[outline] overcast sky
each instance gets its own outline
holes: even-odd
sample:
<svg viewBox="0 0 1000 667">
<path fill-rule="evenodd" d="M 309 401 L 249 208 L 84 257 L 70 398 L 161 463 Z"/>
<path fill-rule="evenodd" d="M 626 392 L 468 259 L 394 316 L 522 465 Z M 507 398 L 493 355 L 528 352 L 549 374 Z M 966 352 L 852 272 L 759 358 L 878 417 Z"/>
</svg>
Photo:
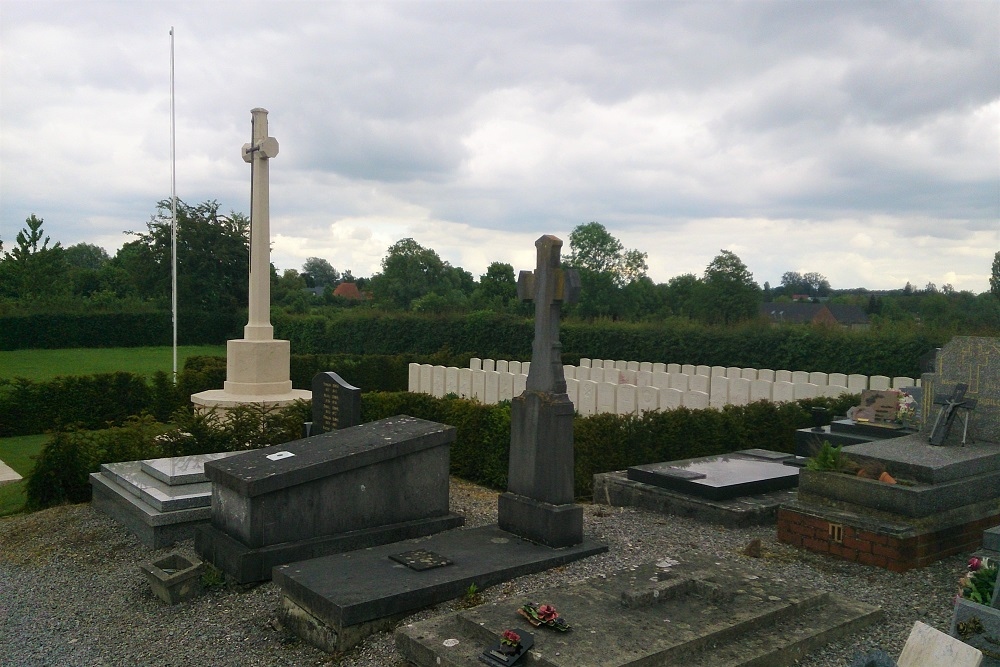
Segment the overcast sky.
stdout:
<svg viewBox="0 0 1000 667">
<path fill-rule="evenodd" d="M 928 2 L 375 2 L 64 2 L 3 0 L 0 11 L 0 237 L 8 251 L 28 214 L 37 214 L 54 241 L 97 243 L 113 254 L 170 194 L 170 27 L 175 29 L 177 192 L 190 205 L 216 198 L 224 209 L 249 213 L 250 170 L 239 151 L 250 138 L 251 108 L 265 107 L 281 153 L 270 162 L 272 261 L 282 271 L 316 255 L 361 277 L 373 274 L 392 242 L 410 237 L 478 278 L 493 260 L 533 269 L 535 239 L 545 233 L 567 238 L 576 225 L 597 220 L 626 245 L 648 252 L 649 274 L 656 282 L 703 270 L 722 248 L 736 252 L 760 283 L 778 284 L 784 271 L 820 272 L 836 287 L 887 289 L 930 283 L 986 292 L 993 255 L 1000 247 L 1000 0 Z"/>
</svg>

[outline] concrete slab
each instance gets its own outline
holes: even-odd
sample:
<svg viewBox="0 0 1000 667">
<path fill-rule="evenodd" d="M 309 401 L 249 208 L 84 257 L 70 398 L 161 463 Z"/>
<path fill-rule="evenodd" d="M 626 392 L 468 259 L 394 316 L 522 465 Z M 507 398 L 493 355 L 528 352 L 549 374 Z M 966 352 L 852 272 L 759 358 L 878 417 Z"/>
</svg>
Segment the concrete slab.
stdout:
<svg viewBox="0 0 1000 667">
<path fill-rule="evenodd" d="M 869 460 L 883 463 L 895 476 L 932 484 L 957 480 L 988 472 L 1000 471 L 1000 443 L 977 443 L 959 447 L 945 447 L 929 445 L 926 434 L 914 434 L 903 437 L 877 441 L 844 447 L 843 452 L 859 462 Z"/>
<path fill-rule="evenodd" d="M 796 498 L 796 489 L 786 489 L 767 493 L 750 495 L 724 500 L 712 500 L 638 482 L 628 479 L 625 470 L 594 475 L 593 498 L 595 503 L 621 507 L 637 507 L 664 514 L 687 517 L 731 527 L 745 527 L 755 525 L 771 525 L 776 522 L 779 506 Z"/>
<path fill-rule="evenodd" d="M 104 475 L 111 479 L 129 493 L 139 498 L 159 512 L 164 512 L 201 507 L 210 507 L 212 490 L 210 481 L 173 485 L 167 484 L 147 474 L 139 461 L 106 464 L 101 464 L 101 470 Z"/>
<path fill-rule="evenodd" d="M 235 455 L 242 452 L 221 452 L 177 457 L 171 457 L 145 460 L 141 462 L 142 471 L 154 478 L 168 485 L 181 485 L 209 481 L 204 472 L 204 463 Z"/>
<path fill-rule="evenodd" d="M 473 665 L 478 654 L 508 628 L 535 635 L 530 663 L 555 667 L 618 667 L 646 665 L 682 665 L 686 667 L 722 667 L 753 664 L 777 667 L 793 664 L 818 646 L 879 620 L 880 609 L 844 600 L 822 591 L 796 589 L 739 568 L 722 565 L 704 569 L 706 558 L 694 554 L 683 563 L 667 559 L 571 586 L 536 591 L 516 600 L 500 602 L 403 626 L 396 631 L 396 646 L 405 659 L 419 667 Z M 552 604 L 573 629 L 564 633 L 530 626 L 516 611 L 527 602 Z"/>
<path fill-rule="evenodd" d="M 14 483 L 21 480 L 22 476 L 15 471 L 2 461 L 0 461 L 0 486 L 7 484 Z"/>
<path fill-rule="evenodd" d="M 427 537 L 275 567 L 271 576 L 286 598 L 328 628 L 333 645 L 323 647 L 329 650 L 344 650 L 364 637 L 364 632 L 356 630 L 381 619 L 393 618 L 463 595 L 472 584 L 484 588 L 524 575 L 542 571 L 606 551 L 608 546 L 586 539 L 578 546 L 554 549 L 523 540 L 493 525 L 465 530 L 454 530 Z M 389 556 L 416 549 L 429 551 L 453 561 L 451 565 L 420 571 L 413 570 L 393 560 Z"/>
<path fill-rule="evenodd" d="M 627 474 L 628 479 L 692 495 L 718 500 L 769 492 L 795 487 L 798 483 L 798 468 L 783 465 L 782 461 L 795 458 L 791 455 L 775 452 L 767 457 L 738 452 L 726 455 L 703 457 L 629 467 Z M 748 450 L 760 452 L 768 450 Z"/>
</svg>

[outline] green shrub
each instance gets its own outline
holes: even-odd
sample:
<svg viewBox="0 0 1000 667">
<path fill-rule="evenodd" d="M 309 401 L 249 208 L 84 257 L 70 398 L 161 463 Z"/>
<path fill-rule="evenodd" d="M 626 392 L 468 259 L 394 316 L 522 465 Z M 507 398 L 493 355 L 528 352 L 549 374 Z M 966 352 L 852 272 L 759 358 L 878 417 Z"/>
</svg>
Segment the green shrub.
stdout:
<svg viewBox="0 0 1000 667">
<path fill-rule="evenodd" d="M 89 473 L 98 472 L 102 463 L 129 461 L 159 457 L 161 451 L 155 437 L 163 430 L 150 416 L 129 419 L 123 426 L 98 431 L 73 428 L 55 433 L 38 456 L 35 466 L 26 481 L 26 509 L 35 510 L 63 503 L 87 502 L 91 496 Z"/>
<path fill-rule="evenodd" d="M 27 509 L 35 510 L 63 503 L 87 502 L 91 499 L 90 473 L 98 472 L 101 464 L 164 457 L 259 448 L 283 443 L 300 438 L 302 425 L 308 415 L 308 404 L 301 400 L 290 406 L 279 408 L 250 405 L 233 408 L 223 418 L 219 413 L 197 414 L 184 410 L 176 413 L 177 427 L 165 432 L 165 427 L 148 415 L 127 420 L 123 426 L 100 430 L 67 429 L 55 433 L 39 454 L 34 468 L 26 480 Z"/>
</svg>

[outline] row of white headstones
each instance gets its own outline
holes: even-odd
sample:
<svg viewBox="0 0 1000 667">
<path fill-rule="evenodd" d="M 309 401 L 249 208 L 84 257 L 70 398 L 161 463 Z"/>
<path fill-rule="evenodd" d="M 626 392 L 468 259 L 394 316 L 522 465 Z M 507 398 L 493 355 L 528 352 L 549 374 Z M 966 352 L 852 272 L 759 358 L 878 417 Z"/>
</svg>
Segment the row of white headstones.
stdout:
<svg viewBox="0 0 1000 667">
<path fill-rule="evenodd" d="M 568 396 L 581 415 L 604 413 L 630 414 L 684 407 L 699 409 L 729 405 L 742 405 L 761 400 L 780 402 L 820 396 L 834 397 L 867 389 L 885 390 L 919 386 L 921 381 L 908 377 L 867 376 L 863 375 L 728 367 L 581 359 L 581 366 L 564 366 Z M 412 363 L 409 366 L 408 391 L 442 397 L 451 394 L 489 404 L 510 400 L 524 391 L 530 362 L 472 358 L 469 369 Z"/>
</svg>

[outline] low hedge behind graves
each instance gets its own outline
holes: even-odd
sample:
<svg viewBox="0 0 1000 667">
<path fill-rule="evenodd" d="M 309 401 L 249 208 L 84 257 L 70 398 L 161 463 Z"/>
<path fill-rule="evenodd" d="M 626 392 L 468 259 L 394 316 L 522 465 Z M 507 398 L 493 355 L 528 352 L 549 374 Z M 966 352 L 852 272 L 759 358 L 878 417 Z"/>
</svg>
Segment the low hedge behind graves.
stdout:
<svg viewBox="0 0 1000 667">
<path fill-rule="evenodd" d="M 121 426 L 100 430 L 68 428 L 56 432 L 42 450 L 26 484 L 27 509 L 39 509 L 66 502 L 87 502 L 90 498 L 89 472 L 97 472 L 103 463 L 258 448 L 298 439 L 302 422 L 308 420 L 312 406 L 302 401 L 282 409 L 242 406 L 229 412 L 226 419 L 184 411 L 175 412 L 175 428 L 169 429 L 148 415 L 125 419 Z M 792 453 L 794 429 L 811 425 L 810 407 L 825 406 L 834 414 L 841 414 L 858 400 L 856 395 L 830 399 L 820 398 L 782 404 L 762 402 L 716 410 L 678 409 L 635 416 L 605 414 L 574 418 L 575 460 L 575 493 L 580 497 L 591 496 L 593 475 L 639 464 L 717 454 L 757 447 Z M 511 417 L 511 403 L 491 405 L 455 398 L 438 399 L 428 395 L 403 392 L 371 392 L 362 401 L 362 421 L 367 422 L 402 414 L 456 426 L 456 441 L 451 450 L 451 473 L 459 477 L 498 490 L 506 489 Z"/>
<path fill-rule="evenodd" d="M 177 421 L 172 429 L 146 415 L 128 419 L 120 426 L 99 430 L 67 429 L 56 432 L 44 446 L 26 482 L 26 509 L 35 510 L 63 503 L 87 502 L 91 499 L 90 473 L 98 472 L 101 464 L 173 456 L 184 456 L 214 452 L 255 449 L 283 443 L 300 437 L 303 422 L 307 421 L 312 407 L 302 400 L 284 408 L 266 408 L 255 405 L 240 406 L 229 410 L 224 418 L 217 414 L 175 413 Z"/>
<path fill-rule="evenodd" d="M 574 418 L 575 472 L 575 493 L 582 498 L 592 494 L 592 476 L 597 473 L 619 470 L 635 465 L 725 453 L 743 449 L 760 448 L 794 453 L 794 430 L 813 425 L 810 409 L 815 406 L 827 407 L 830 415 L 843 414 L 860 399 L 857 395 L 845 395 L 835 399 L 819 398 L 779 404 L 762 401 L 743 406 L 727 406 L 722 410 L 681 408 L 632 416 L 604 414 Z M 506 488 L 510 432 L 510 404 L 487 405 L 456 398 L 437 399 L 428 395 L 401 392 L 365 394 L 362 404 L 362 420 L 366 422 L 402 414 L 444 423 L 457 427 L 457 439 L 451 450 L 451 472 L 461 478 L 499 490 Z"/>
</svg>

